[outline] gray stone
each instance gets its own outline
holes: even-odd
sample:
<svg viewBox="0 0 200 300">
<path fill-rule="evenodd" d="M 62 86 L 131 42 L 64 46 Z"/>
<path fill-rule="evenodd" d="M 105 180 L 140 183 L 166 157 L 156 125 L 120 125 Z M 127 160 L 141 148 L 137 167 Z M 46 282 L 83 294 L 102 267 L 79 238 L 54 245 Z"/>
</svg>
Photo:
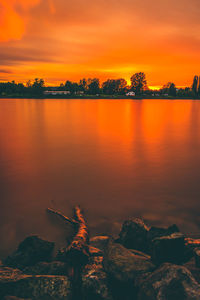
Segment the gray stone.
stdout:
<svg viewBox="0 0 200 300">
<path fill-rule="evenodd" d="M 15 296 L 21 298 L 30 298 L 34 300 L 66 300 L 71 299 L 72 295 L 72 291 L 71 284 L 69 280 L 66 276 L 61 276 L 39 275 L 24 275 L 18 270 L 10 269 L 12 268 L 0 267 L 0 300 L 7 295 Z"/>
<path fill-rule="evenodd" d="M 103 257 L 92 257 L 89 262 L 84 268 L 82 274 L 82 291 L 83 299 L 88 300 L 112 300 L 112 296 L 110 290 L 109 292 L 107 275 L 105 272 L 102 265 Z"/>
<path fill-rule="evenodd" d="M 16 251 L 5 259 L 3 263 L 7 266 L 22 269 L 28 266 L 31 266 L 39 262 L 44 261 L 49 261 L 51 258 L 52 253 L 54 248 L 54 244 L 53 242 L 49 242 L 39 238 L 38 236 L 29 236 L 22 242 L 21 242 Z"/>
<path fill-rule="evenodd" d="M 158 265 L 164 262 L 169 262 L 177 264 L 182 263 L 184 260 L 185 248 L 184 235 L 180 233 L 175 233 L 168 236 L 164 236 L 157 238 L 155 238 L 152 242 L 152 247 L 151 251 L 152 261 L 157 265 Z"/>
<path fill-rule="evenodd" d="M 132 219 L 125 221 L 123 224 L 121 232 L 120 231 L 118 242 L 120 243 L 127 248 L 141 251 L 146 252 L 148 251 L 148 244 L 147 235 L 149 231 L 149 227 L 145 224 L 143 220 L 138 218 L 132 218 Z"/>
<path fill-rule="evenodd" d="M 147 258 L 144 256 L 133 254 L 132 252 L 121 245 L 117 243 L 112 243 L 114 242 L 110 241 L 105 252 L 104 257 L 103 263 L 105 271 L 112 277 L 121 282 L 126 282 L 133 281 L 140 275 L 154 270 L 156 268 L 155 267 L 149 258 Z"/>
<path fill-rule="evenodd" d="M 36 264 L 36 265 L 25 268 L 23 271 L 25 274 L 42 275 L 67 275 L 68 271 L 68 266 L 66 263 L 58 261 L 54 261 L 52 262 L 41 262 Z"/>
<path fill-rule="evenodd" d="M 151 244 L 152 240 L 159 237 L 171 235 L 171 234 L 180 232 L 179 228 L 175 225 L 175 224 L 167 228 L 157 227 L 152 226 L 148 232 L 147 236 L 148 240 L 148 243 Z"/>
<path fill-rule="evenodd" d="M 159 268 L 146 278 L 142 285 L 140 286 L 138 296 L 138 300 L 196 300 L 200 300 L 200 286 L 193 277 L 189 270 L 182 266 L 173 265 L 168 263 L 166 263 Z"/>
<path fill-rule="evenodd" d="M 197 268 L 200 268 L 200 248 L 195 248 L 194 251 L 195 263 Z"/>
</svg>

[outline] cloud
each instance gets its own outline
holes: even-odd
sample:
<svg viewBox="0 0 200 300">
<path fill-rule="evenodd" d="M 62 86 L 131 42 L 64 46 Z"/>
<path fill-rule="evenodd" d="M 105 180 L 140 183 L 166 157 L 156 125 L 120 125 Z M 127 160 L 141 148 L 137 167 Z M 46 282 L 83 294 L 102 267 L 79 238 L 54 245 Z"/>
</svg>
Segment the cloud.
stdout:
<svg viewBox="0 0 200 300">
<path fill-rule="evenodd" d="M 40 0 L 8 0 L 10 1 L 4 0 L 0 0 L 0 41 L 8 41 L 13 39 L 16 40 L 20 39 L 23 35 L 26 28 L 27 16 L 27 14 L 25 18 L 24 16 L 25 11 L 26 13 L 33 7 L 38 4 Z"/>
<path fill-rule="evenodd" d="M 171 0 L 142 0 L 75 0 L 71 1 L 61 0 L 12 0 L 8 1 L 0 0 L 0 18 L 1 22 L 0 37 L 0 60 L 4 70 L 8 66 L 12 66 L 16 73 L 21 69 L 21 80 L 33 72 L 33 76 L 39 72 L 50 81 L 60 81 L 66 78 L 76 80 L 83 76 L 100 76 L 102 80 L 109 76 L 129 78 L 133 72 L 143 70 L 147 73 L 151 85 L 159 85 L 160 81 L 173 80 L 180 84 L 188 84 L 192 77 L 200 68 L 200 22 L 199 18 L 200 12 L 199 0 L 179 0 L 175 2 Z"/>
</svg>

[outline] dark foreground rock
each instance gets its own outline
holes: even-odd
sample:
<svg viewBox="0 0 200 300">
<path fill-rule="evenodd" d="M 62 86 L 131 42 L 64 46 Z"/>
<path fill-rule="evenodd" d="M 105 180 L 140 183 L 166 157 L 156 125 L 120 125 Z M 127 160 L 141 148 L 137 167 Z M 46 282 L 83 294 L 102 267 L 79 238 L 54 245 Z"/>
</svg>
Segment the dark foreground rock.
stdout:
<svg viewBox="0 0 200 300">
<path fill-rule="evenodd" d="M 194 254 L 196 266 L 198 268 L 200 268 L 200 248 L 195 248 L 194 250 Z"/>
<path fill-rule="evenodd" d="M 36 265 L 25 268 L 23 271 L 25 274 L 42 275 L 67 275 L 68 271 L 68 266 L 66 263 L 58 261 L 54 261 L 52 262 L 41 262 L 36 264 Z"/>
<path fill-rule="evenodd" d="M 184 261 L 185 247 L 184 235 L 180 233 L 175 233 L 168 236 L 164 236 L 157 238 L 155 238 L 152 242 L 152 261 L 157 265 L 158 265 L 164 262 L 169 262 L 177 264 L 181 263 Z"/>
<path fill-rule="evenodd" d="M 30 298 L 34 300 L 66 300 L 71 299 L 72 295 L 72 291 L 71 284 L 69 280 L 66 276 L 61 276 L 39 275 L 26 275 L 22 274 L 19 270 L 14 270 L 10 268 L 2 267 L 0 269 L 0 299 L 6 298 L 4 296 L 10 295 L 15 296 L 21 298 Z"/>
<path fill-rule="evenodd" d="M 138 218 L 132 218 L 132 219 L 125 221 L 123 224 L 121 232 L 120 231 L 118 242 L 127 248 L 139 250 L 145 252 L 149 251 L 148 250 L 148 245 L 147 236 L 149 229 L 149 227 L 145 224 L 143 220 Z"/>
<path fill-rule="evenodd" d="M 49 261 L 51 258 L 52 252 L 54 248 L 54 244 L 53 242 L 49 242 L 42 239 L 37 236 L 29 236 L 31 237 L 27 237 L 24 241 L 20 243 L 18 249 L 4 260 L 4 265 L 11 267 L 22 269 L 28 266 L 31 266 L 39 262 L 44 261 Z"/>
<path fill-rule="evenodd" d="M 200 300 L 200 286 L 193 277 L 191 273 L 185 267 L 181 266 L 173 265 L 168 263 L 163 265 L 158 269 L 148 276 L 140 287 L 138 295 L 138 300 L 196 300 Z"/>
<path fill-rule="evenodd" d="M 175 225 L 170 226 L 167 228 L 158 227 L 152 226 L 148 232 L 147 237 L 149 246 L 151 247 L 151 242 L 156 238 L 162 237 L 164 236 L 168 236 L 174 233 L 176 233 L 180 232 L 179 228 L 174 224 Z"/>
<path fill-rule="evenodd" d="M 155 267 L 149 258 L 147 258 L 144 256 L 133 254 L 132 252 L 121 245 L 117 243 L 112 243 L 114 242 L 110 241 L 105 252 L 103 263 L 106 272 L 112 277 L 122 282 L 133 281 L 137 278 L 138 275 L 152 271 L 156 268 Z"/>
<path fill-rule="evenodd" d="M 102 265 L 103 257 L 95 257 L 90 259 L 89 264 L 87 264 L 83 270 L 82 275 L 82 295 L 84 300 L 111 300 L 113 299 L 110 291 L 108 287 L 108 280 L 107 275 L 104 270 Z"/>
<path fill-rule="evenodd" d="M 14 297 L 16 296 L 5 296 L 3 300 L 25 300 L 24 298 Z M 32 300 L 33 299 L 28 298 L 30 299 L 26 298 L 26 300 Z"/>
</svg>

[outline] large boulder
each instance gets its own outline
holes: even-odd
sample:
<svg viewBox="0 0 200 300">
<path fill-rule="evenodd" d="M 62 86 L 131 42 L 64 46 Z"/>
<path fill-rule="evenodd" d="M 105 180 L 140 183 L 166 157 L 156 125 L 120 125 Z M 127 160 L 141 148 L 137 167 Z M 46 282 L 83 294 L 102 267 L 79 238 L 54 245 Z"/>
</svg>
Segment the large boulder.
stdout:
<svg viewBox="0 0 200 300">
<path fill-rule="evenodd" d="M 94 257 L 92 258 L 91 258 L 88 264 L 84 267 L 81 278 L 82 278 L 82 295 L 84 300 L 112 300 L 112 296 L 110 291 L 108 287 L 108 282 L 107 275 L 104 270 L 102 265 L 103 257 Z"/>
<path fill-rule="evenodd" d="M 174 224 L 175 225 L 170 226 L 167 228 L 158 227 L 152 226 L 148 232 L 147 235 L 149 245 L 151 246 L 151 242 L 156 238 L 164 236 L 168 236 L 174 233 L 180 232 L 179 228 Z"/>
<path fill-rule="evenodd" d="M 164 262 L 169 262 L 177 264 L 181 263 L 184 261 L 185 249 L 185 244 L 184 235 L 180 233 L 175 233 L 168 236 L 164 236 L 157 238 L 155 238 L 152 242 L 152 250 L 151 248 L 152 254 L 151 252 L 152 261 L 157 265 L 158 265 Z"/>
<path fill-rule="evenodd" d="M 190 272 L 185 267 L 181 266 L 174 265 L 167 263 L 164 264 L 145 279 L 139 289 L 138 300 L 179 300 L 177 299 L 184 300 L 200 300 L 200 286 L 195 280 Z"/>
<path fill-rule="evenodd" d="M 193 258 L 184 264 L 184 265 L 192 274 L 196 281 L 200 284 L 200 271 L 198 267 L 196 267 L 196 264 L 194 256 Z"/>
<path fill-rule="evenodd" d="M 28 236 L 24 241 L 19 244 L 18 249 L 4 260 L 4 265 L 11 267 L 16 268 L 22 269 L 28 266 L 31 266 L 39 262 L 44 261 L 49 261 L 51 258 L 52 253 L 54 248 L 54 244 L 53 242 L 49 242 L 42 239 L 37 236 Z"/>
<path fill-rule="evenodd" d="M 13 296 L 6 296 L 2 299 L 5 300 L 33 300 L 29 298 L 26 298 L 26 299 Z"/>
<path fill-rule="evenodd" d="M 139 250 L 144 252 L 148 252 L 148 244 L 147 235 L 149 231 L 149 227 L 145 224 L 143 220 L 138 218 L 132 218 L 132 219 L 125 221 L 123 224 L 121 232 L 120 231 L 118 242 L 121 244 L 125 247 L 130 249 L 134 249 Z"/>
<path fill-rule="evenodd" d="M 66 263 L 58 261 L 54 261 L 52 262 L 40 262 L 33 266 L 27 267 L 22 271 L 26 274 L 41 275 L 67 275 L 68 273 L 68 266 Z"/>
<path fill-rule="evenodd" d="M 200 248 L 195 248 L 194 251 L 194 255 L 195 259 L 196 267 L 200 268 Z"/>
<path fill-rule="evenodd" d="M 140 275 L 154 270 L 155 267 L 149 258 L 141 255 L 137 255 L 133 253 L 118 243 L 114 243 L 111 241 L 107 244 L 107 248 L 105 252 L 104 257 L 103 263 L 105 271 L 113 278 L 121 282 L 132 282 Z"/>
<path fill-rule="evenodd" d="M 2 267 L 0 269 L 0 299 L 2 299 L 7 295 L 15 296 L 21 298 L 26 298 L 24 299 L 30 298 L 34 300 L 66 300 L 71 299 L 72 295 L 72 291 L 71 284 L 69 280 L 66 276 L 61 276 L 39 275 L 26 275 L 22 274 L 19 270 L 14 270 L 10 268 Z"/>
</svg>

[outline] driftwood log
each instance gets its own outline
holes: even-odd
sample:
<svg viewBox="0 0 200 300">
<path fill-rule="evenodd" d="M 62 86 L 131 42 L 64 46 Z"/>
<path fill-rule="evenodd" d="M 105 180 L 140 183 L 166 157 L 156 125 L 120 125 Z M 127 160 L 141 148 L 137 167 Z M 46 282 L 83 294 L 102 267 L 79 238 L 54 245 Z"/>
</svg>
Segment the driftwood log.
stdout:
<svg viewBox="0 0 200 300">
<path fill-rule="evenodd" d="M 74 218 L 69 218 L 65 216 L 61 213 L 50 208 L 47 209 L 47 212 L 59 216 L 64 222 L 69 223 L 73 226 L 75 230 L 75 234 L 70 245 L 67 247 L 62 249 L 60 255 L 61 258 L 62 256 L 62 260 L 70 262 L 74 265 L 75 264 L 79 265 L 79 267 L 80 267 L 86 263 L 87 263 L 89 255 L 89 235 L 87 226 L 81 210 L 79 206 L 74 207 Z"/>
<path fill-rule="evenodd" d="M 79 205 L 74 208 L 74 218 L 69 218 L 65 216 L 61 213 L 50 208 L 47 209 L 47 212 L 58 216 L 65 222 L 72 225 L 75 230 L 75 234 L 70 245 L 60 250 L 58 255 L 59 259 L 67 262 L 68 268 L 68 274 L 72 281 L 73 289 L 74 299 L 80 299 L 81 274 L 83 267 L 87 264 L 90 253 L 89 250 L 89 235 L 87 226 Z"/>
</svg>

